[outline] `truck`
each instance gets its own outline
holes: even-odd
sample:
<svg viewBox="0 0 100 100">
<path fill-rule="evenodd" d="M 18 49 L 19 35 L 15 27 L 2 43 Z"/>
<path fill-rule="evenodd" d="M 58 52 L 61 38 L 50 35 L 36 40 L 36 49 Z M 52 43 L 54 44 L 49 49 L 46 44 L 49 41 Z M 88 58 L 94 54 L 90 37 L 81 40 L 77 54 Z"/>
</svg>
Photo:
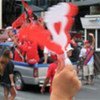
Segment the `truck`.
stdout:
<svg viewBox="0 0 100 100">
<path fill-rule="evenodd" d="M 14 64 L 14 75 L 15 85 L 17 90 L 21 90 L 23 89 L 25 85 L 32 85 L 41 87 L 43 84 L 44 80 L 46 76 L 46 74 L 48 67 L 49 64 L 37 64 L 39 63 L 31 65 L 25 62 L 20 62 L 12 60 Z M 5 49 L 8 48 L 8 49 L 14 46 L 15 45 L 11 42 L 3 42 L 5 43 L 0 43 L 0 56 L 1 56 Z"/>
</svg>

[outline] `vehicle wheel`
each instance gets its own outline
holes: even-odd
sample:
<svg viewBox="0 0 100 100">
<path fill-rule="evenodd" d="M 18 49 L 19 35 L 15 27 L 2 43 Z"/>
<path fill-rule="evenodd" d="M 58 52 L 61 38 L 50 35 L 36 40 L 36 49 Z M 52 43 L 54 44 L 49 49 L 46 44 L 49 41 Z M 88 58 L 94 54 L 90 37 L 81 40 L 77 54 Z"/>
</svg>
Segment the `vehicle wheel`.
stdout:
<svg viewBox="0 0 100 100">
<path fill-rule="evenodd" d="M 16 73 L 14 74 L 15 86 L 17 90 L 22 90 L 24 85 L 22 79 L 21 75 L 18 73 Z"/>
</svg>

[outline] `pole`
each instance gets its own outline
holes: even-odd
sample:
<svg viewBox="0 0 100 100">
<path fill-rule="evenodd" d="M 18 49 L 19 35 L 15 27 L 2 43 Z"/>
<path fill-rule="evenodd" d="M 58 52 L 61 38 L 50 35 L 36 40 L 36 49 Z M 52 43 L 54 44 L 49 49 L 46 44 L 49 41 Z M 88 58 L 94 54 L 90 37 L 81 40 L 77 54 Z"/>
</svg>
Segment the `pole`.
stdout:
<svg viewBox="0 0 100 100">
<path fill-rule="evenodd" d="M 0 0 L 0 29 L 2 29 L 2 0 Z"/>
</svg>

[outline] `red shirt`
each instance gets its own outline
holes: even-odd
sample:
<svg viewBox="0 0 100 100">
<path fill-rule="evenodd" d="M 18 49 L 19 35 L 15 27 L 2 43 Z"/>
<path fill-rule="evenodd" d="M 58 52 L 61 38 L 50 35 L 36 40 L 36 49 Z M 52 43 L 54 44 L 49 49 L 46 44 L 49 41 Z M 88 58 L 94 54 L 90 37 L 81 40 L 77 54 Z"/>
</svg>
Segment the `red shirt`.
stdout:
<svg viewBox="0 0 100 100">
<path fill-rule="evenodd" d="M 22 59 L 16 50 L 14 52 L 14 60 L 17 61 L 22 61 Z"/>
<path fill-rule="evenodd" d="M 46 77 L 50 79 L 50 85 L 51 83 L 50 89 L 50 93 L 52 89 L 51 88 L 53 79 L 57 68 L 57 64 L 55 63 L 51 63 L 53 64 L 50 64 L 48 69 Z"/>
<path fill-rule="evenodd" d="M 17 61 L 22 61 L 22 59 L 19 54 L 18 52 L 19 51 L 22 55 L 24 57 L 27 47 L 26 43 L 24 42 L 25 43 L 21 44 L 17 47 L 18 51 L 17 51 L 15 48 L 14 55 L 14 60 Z"/>
<path fill-rule="evenodd" d="M 30 62 L 30 60 L 34 59 L 36 62 L 32 62 L 34 63 L 38 62 L 39 60 L 38 50 L 37 45 L 34 41 L 33 43 L 28 44 L 26 55 L 27 57 L 27 62 Z"/>
<path fill-rule="evenodd" d="M 23 58 L 25 53 L 26 53 L 21 49 L 21 46 L 20 47 L 17 47 L 17 50 L 15 49 L 15 51 L 14 51 L 14 59 L 15 61 L 22 61 L 23 62 L 23 61 L 20 55 L 19 55 L 18 51 L 22 54 Z M 18 51 L 17 50 L 18 50 Z"/>
</svg>

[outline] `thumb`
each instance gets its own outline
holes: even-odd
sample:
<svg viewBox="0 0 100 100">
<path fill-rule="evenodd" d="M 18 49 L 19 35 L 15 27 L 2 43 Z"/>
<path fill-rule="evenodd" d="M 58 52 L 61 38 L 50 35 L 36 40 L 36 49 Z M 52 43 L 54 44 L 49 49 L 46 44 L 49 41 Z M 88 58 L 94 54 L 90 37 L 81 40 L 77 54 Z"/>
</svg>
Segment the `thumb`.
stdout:
<svg viewBox="0 0 100 100">
<path fill-rule="evenodd" d="M 64 55 L 58 55 L 57 59 L 58 57 L 58 63 L 57 72 L 59 72 L 64 68 L 65 64 L 64 59 Z"/>
</svg>

